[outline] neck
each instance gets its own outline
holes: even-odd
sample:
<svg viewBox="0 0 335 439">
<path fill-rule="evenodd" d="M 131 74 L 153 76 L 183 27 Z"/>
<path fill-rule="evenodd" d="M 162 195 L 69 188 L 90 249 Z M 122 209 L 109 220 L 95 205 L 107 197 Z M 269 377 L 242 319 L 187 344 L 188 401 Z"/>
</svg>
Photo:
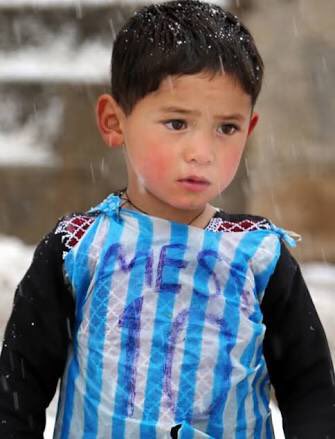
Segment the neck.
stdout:
<svg viewBox="0 0 335 439">
<path fill-rule="evenodd" d="M 208 222 L 212 216 L 215 210 L 212 206 L 208 205 L 199 210 L 193 211 L 191 213 L 188 211 L 176 218 L 175 214 L 172 216 L 166 215 L 154 214 L 148 210 L 139 206 L 137 201 L 134 202 L 132 197 L 126 191 L 121 194 L 121 198 L 124 200 L 124 204 L 128 204 L 132 208 L 144 214 L 149 215 L 160 217 L 169 220 L 183 223 L 197 227 L 203 228 Z"/>
</svg>

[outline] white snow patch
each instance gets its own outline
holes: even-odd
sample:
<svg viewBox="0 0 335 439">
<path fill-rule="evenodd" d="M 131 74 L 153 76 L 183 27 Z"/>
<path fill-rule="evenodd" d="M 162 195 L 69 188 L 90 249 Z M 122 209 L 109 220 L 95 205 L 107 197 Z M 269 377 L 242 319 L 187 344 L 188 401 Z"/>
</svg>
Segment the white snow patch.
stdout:
<svg viewBox="0 0 335 439">
<path fill-rule="evenodd" d="M 271 400 L 270 405 L 271 410 L 272 414 L 272 419 L 275 435 L 275 439 L 285 439 L 285 438 L 282 426 L 282 419 L 280 411 L 275 401 Z"/>
<path fill-rule="evenodd" d="M 26 166 L 34 165 L 49 166 L 57 166 L 59 163 L 59 159 L 53 149 L 53 142 L 62 123 L 63 111 L 63 105 L 60 98 L 53 97 L 45 108 L 30 115 L 27 121 L 21 125 L 19 122 L 19 110 L 20 104 L 19 100 L 7 99 L 4 96 L 0 110 L 0 124 L 7 129 L 0 130 L 0 166 L 7 166 L 17 165 Z"/>
<path fill-rule="evenodd" d="M 0 64 L 0 82 L 62 82 L 73 83 L 82 82 L 90 84 L 93 83 L 106 83 L 109 79 L 109 68 L 111 53 L 111 47 L 105 47 L 100 41 L 94 40 L 88 41 L 77 47 L 72 40 L 73 34 L 69 33 L 61 37 L 57 37 L 52 41 L 48 41 L 41 47 L 25 47 L 14 52 L 0 52 L 0 57 L 2 61 Z"/>
<path fill-rule="evenodd" d="M 335 320 L 334 316 L 335 306 L 335 266 L 330 264 L 314 263 L 306 263 L 302 265 L 302 271 L 307 285 L 310 291 L 314 303 L 324 327 L 332 353 L 334 364 L 335 362 Z"/>
<path fill-rule="evenodd" d="M 8 319 L 12 306 L 14 292 L 19 281 L 23 276 L 29 266 L 33 253 L 33 247 L 24 245 L 18 238 L 5 236 L 0 235 L 0 289 L 1 293 L 0 302 L 0 340 L 1 340 L 5 324 Z"/>
</svg>

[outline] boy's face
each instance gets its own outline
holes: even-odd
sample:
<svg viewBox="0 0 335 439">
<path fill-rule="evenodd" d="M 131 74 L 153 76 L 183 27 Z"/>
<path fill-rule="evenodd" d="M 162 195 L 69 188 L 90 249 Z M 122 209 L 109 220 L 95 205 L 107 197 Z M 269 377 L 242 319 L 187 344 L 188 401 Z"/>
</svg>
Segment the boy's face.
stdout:
<svg viewBox="0 0 335 439">
<path fill-rule="evenodd" d="M 256 124 L 258 116 L 252 113 L 250 96 L 245 93 L 237 82 L 229 75 L 221 74 L 213 77 L 202 73 L 168 78 L 164 80 L 158 90 L 146 96 L 136 104 L 130 115 L 126 116 L 119 107 L 115 113 L 110 109 L 110 116 L 114 115 L 114 127 L 117 120 L 119 142 L 112 141 L 113 136 L 109 136 L 109 143 L 124 143 L 125 147 L 128 175 L 128 193 L 131 200 L 153 215 L 163 216 L 180 219 L 180 213 L 190 214 L 206 207 L 207 203 L 227 188 L 236 173 L 248 136 Z M 110 107 L 115 109 L 115 103 L 112 99 L 104 108 L 106 118 Z"/>
</svg>

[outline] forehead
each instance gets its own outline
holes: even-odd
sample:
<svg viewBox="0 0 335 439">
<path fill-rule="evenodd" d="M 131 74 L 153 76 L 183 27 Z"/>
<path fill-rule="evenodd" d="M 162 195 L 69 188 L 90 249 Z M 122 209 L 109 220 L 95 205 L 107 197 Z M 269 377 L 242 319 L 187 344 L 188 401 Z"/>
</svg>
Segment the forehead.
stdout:
<svg viewBox="0 0 335 439">
<path fill-rule="evenodd" d="M 164 79 L 157 90 L 147 96 L 152 104 L 182 104 L 186 102 L 196 105 L 216 106 L 219 105 L 232 105 L 238 107 L 244 107 L 249 110 L 251 106 L 251 97 L 242 88 L 239 82 L 234 76 L 225 73 L 215 74 L 204 72 L 190 75 L 169 76 Z"/>
</svg>

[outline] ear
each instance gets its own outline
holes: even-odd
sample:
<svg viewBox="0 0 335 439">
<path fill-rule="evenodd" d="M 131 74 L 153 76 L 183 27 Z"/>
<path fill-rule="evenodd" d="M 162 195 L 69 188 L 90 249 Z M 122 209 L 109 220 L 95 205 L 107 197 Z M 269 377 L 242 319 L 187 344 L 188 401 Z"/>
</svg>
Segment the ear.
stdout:
<svg viewBox="0 0 335 439">
<path fill-rule="evenodd" d="M 250 120 L 248 130 L 248 136 L 250 136 L 257 124 L 259 120 L 259 114 L 257 113 L 253 113 Z"/>
<path fill-rule="evenodd" d="M 124 141 L 124 138 L 122 126 L 123 126 L 122 122 L 124 117 L 124 113 L 120 107 L 112 96 L 108 94 L 102 94 L 98 99 L 96 107 L 96 118 L 98 127 L 101 135 L 105 143 L 110 147 L 116 147 L 122 145 Z"/>
</svg>

